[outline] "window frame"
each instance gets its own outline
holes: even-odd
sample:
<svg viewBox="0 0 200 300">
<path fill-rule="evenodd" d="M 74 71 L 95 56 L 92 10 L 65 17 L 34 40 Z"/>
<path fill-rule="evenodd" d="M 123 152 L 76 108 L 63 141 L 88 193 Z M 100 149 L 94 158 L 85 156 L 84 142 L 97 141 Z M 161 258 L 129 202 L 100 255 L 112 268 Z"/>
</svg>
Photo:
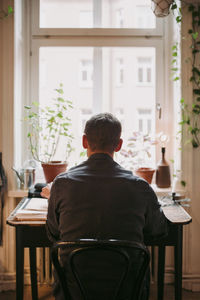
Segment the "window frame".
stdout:
<svg viewBox="0 0 200 300">
<path fill-rule="evenodd" d="M 80 36 L 84 35 L 89 36 L 162 36 L 164 32 L 163 24 L 163 20 L 160 18 L 156 18 L 156 27 L 147 29 L 143 28 L 140 29 L 136 28 L 39 28 L 39 0 L 31 0 L 32 20 L 32 26 L 31 31 L 34 36 L 47 36 L 49 37 L 53 35 L 56 36 Z M 100 10 L 98 6 L 101 0 L 93 0 L 95 5 L 97 9 L 96 10 L 97 14 L 99 14 Z M 97 20 L 95 27 L 98 27 L 98 15 L 95 19 Z"/>
<path fill-rule="evenodd" d="M 29 85 L 30 87 L 27 93 L 27 97 L 24 103 L 30 103 L 38 99 L 39 93 L 39 84 L 38 80 L 39 64 L 39 48 L 42 47 L 66 46 L 79 47 L 140 47 L 155 47 L 156 51 L 156 59 L 155 81 L 160 83 L 156 85 L 155 96 L 156 103 L 155 108 L 155 126 L 157 132 L 166 131 L 166 125 L 171 124 L 172 118 L 169 107 L 168 100 L 173 98 L 168 96 L 172 94 L 172 88 L 169 82 L 169 74 L 168 65 L 170 61 L 169 57 L 171 34 L 168 33 L 173 29 L 168 24 L 168 20 L 163 20 L 156 18 L 156 28 L 154 29 L 105 28 L 39 28 L 39 0 L 31 0 L 27 4 L 27 11 L 30 12 L 30 29 L 26 39 L 31 43 L 27 43 L 27 47 L 30 51 L 30 62 L 27 66 L 29 77 Z M 166 114 L 162 114 L 162 119 L 158 119 L 159 113 L 156 109 L 160 106 L 165 113 Z M 96 106 L 97 110 L 92 113 L 96 113 L 99 109 L 98 97 L 96 100 Z M 161 156 L 157 149 L 156 149 L 157 157 Z M 23 136 L 25 139 L 26 133 L 25 131 Z M 172 132 L 172 125 L 169 131 Z M 25 157 L 28 154 L 24 151 Z"/>
</svg>

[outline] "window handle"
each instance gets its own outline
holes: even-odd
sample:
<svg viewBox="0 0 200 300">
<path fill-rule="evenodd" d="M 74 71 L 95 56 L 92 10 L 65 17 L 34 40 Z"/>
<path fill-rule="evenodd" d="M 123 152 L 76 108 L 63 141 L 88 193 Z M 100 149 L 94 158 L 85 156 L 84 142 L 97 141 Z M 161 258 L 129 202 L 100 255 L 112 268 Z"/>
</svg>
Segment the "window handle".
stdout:
<svg viewBox="0 0 200 300">
<path fill-rule="evenodd" d="M 160 103 L 157 103 L 156 106 L 156 108 L 158 112 L 158 118 L 161 119 L 162 113 L 162 109 Z"/>
</svg>

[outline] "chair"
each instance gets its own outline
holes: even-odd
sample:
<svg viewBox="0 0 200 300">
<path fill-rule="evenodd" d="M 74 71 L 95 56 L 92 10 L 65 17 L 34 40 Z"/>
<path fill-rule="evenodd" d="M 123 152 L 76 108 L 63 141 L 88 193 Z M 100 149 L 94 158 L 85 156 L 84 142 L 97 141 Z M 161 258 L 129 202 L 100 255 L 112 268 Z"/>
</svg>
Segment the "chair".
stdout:
<svg viewBox="0 0 200 300">
<path fill-rule="evenodd" d="M 144 284 L 145 276 L 149 267 L 150 256 L 147 248 L 141 244 L 133 242 L 114 240 L 82 240 L 70 242 L 59 242 L 52 247 L 51 254 L 53 264 L 66 300 L 140 300 Z"/>
</svg>

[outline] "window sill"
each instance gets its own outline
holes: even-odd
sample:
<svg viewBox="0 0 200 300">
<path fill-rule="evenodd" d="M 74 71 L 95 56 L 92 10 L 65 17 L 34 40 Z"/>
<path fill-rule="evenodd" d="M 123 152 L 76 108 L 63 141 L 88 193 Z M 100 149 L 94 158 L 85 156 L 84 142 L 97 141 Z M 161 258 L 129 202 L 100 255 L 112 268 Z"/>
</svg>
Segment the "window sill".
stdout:
<svg viewBox="0 0 200 300">
<path fill-rule="evenodd" d="M 8 191 L 8 197 L 11 198 L 20 198 L 27 197 L 28 195 L 28 190 L 21 190 L 17 189 L 19 190 L 12 190 Z"/>
<path fill-rule="evenodd" d="M 8 191 L 8 197 L 16 198 L 20 198 L 27 197 L 28 195 L 28 190 L 12 190 Z M 158 188 L 155 184 L 151 184 L 151 186 L 155 192 L 157 196 L 165 196 L 172 192 L 171 187 L 167 188 Z M 177 193 L 184 194 L 185 194 L 185 190 L 179 190 L 181 191 L 177 191 Z"/>
</svg>

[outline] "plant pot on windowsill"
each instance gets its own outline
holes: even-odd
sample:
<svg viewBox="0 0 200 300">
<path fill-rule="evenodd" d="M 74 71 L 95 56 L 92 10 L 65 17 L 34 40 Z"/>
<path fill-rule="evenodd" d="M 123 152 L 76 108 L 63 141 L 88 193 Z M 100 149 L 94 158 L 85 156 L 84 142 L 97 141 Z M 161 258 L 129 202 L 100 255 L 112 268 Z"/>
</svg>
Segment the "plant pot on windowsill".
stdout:
<svg viewBox="0 0 200 300">
<path fill-rule="evenodd" d="M 47 183 L 49 183 L 53 181 L 55 177 L 61 173 L 65 172 L 67 168 L 67 164 L 66 162 L 56 161 L 50 161 L 52 162 L 45 163 L 41 163 L 43 170 L 45 178 Z"/>
<path fill-rule="evenodd" d="M 135 175 L 136 175 L 144 179 L 150 184 L 151 184 L 153 175 L 155 171 L 156 170 L 152 168 L 142 167 L 140 168 L 139 168 L 134 171 Z"/>
</svg>

